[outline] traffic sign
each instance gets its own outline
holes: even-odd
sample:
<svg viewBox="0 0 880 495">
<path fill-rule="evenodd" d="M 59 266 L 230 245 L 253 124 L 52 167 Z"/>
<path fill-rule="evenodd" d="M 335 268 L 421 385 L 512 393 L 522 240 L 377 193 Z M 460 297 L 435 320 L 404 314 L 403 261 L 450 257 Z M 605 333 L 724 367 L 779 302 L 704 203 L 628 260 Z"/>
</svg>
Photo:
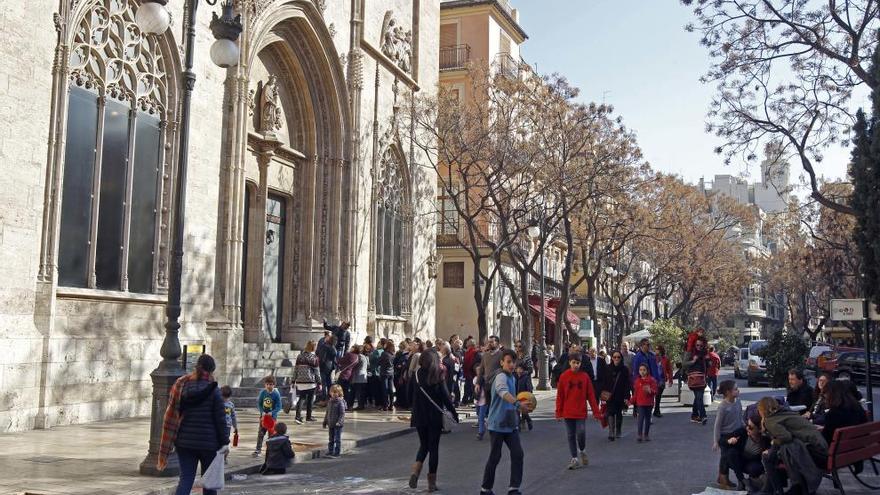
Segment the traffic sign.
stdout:
<svg viewBox="0 0 880 495">
<path fill-rule="evenodd" d="M 859 321 L 864 319 L 863 303 L 864 299 L 832 299 L 830 307 L 830 316 L 832 321 Z M 869 306 L 869 320 L 880 321 L 880 312 L 874 303 Z"/>
</svg>

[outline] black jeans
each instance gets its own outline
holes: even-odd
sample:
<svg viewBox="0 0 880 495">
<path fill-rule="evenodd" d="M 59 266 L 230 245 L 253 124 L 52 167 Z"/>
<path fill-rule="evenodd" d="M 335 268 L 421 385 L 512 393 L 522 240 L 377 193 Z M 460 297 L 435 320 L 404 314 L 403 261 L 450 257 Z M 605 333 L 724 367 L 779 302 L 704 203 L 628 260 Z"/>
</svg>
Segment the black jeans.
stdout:
<svg viewBox="0 0 880 495">
<path fill-rule="evenodd" d="M 464 391 L 463 396 L 461 402 L 463 404 L 469 404 L 474 402 L 474 385 L 472 380 L 465 378 L 464 383 Z"/>
<path fill-rule="evenodd" d="M 710 388 L 711 397 L 714 399 L 715 396 L 717 391 L 718 381 L 718 377 L 716 376 L 707 376 L 707 383 Z"/>
<path fill-rule="evenodd" d="M 424 462 L 429 456 L 428 473 L 433 474 L 437 473 L 439 462 L 439 445 L 441 434 L 441 430 L 436 428 L 428 427 L 417 427 L 417 432 L 419 439 L 419 448 L 416 457 L 416 462 Z"/>
<path fill-rule="evenodd" d="M 691 389 L 694 395 L 692 407 L 692 417 L 697 419 L 702 420 L 706 418 L 706 411 L 704 401 L 704 389 Z"/>
<path fill-rule="evenodd" d="M 329 369 L 324 369 L 320 369 L 322 389 L 319 395 L 319 399 L 326 400 L 329 396 L 329 389 L 332 384 L 332 374 L 333 370 Z"/>
<path fill-rule="evenodd" d="M 197 466 L 201 464 L 201 473 L 204 473 L 216 456 L 216 450 L 198 450 L 183 448 L 176 448 L 180 469 L 179 482 L 175 494 L 178 495 L 189 495 L 195 480 Z M 215 495 L 218 493 L 214 490 L 203 490 L 204 495 Z M 219 461 L 223 462 L 221 458 Z"/>
<path fill-rule="evenodd" d="M 665 383 L 661 382 L 658 387 L 658 392 L 655 398 L 654 413 L 659 415 L 660 411 L 660 405 L 662 397 L 663 392 L 665 389 Z"/>
<path fill-rule="evenodd" d="M 301 409 L 304 403 L 305 403 L 307 418 L 312 418 L 312 409 L 315 396 L 315 389 L 310 389 L 308 390 L 301 390 L 297 392 L 299 400 L 296 406 L 295 415 L 296 419 L 302 419 L 301 413 Z"/>
<path fill-rule="evenodd" d="M 585 448 L 586 439 L 585 430 L 585 419 L 573 419 L 565 418 L 564 421 L 566 427 L 569 450 L 572 458 L 577 457 L 578 451 L 583 451 Z"/>
<path fill-rule="evenodd" d="M 379 406 L 390 408 L 393 403 L 394 390 L 393 385 L 393 376 L 385 376 L 381 378 L 382 400 Z"/>
<path fill-rule="evenodd" d="M 510 480 L 509 489 L 518 489 L 522 483 L 524 453 L 521 444 L 518 431 L 514 431 L 509 433 L 490 431 L 491 451 L 484 471 L 483 480 L 481 486 L 483 490 L 492 490 L 495 479 L 495 472 L 502 455 L 502 445 L 506 444 L 510 452 L 511 462 Z"/>
<path fill-rule="evenodd" d="M 727 476 L 732 468 L 738 481 L 744 481 L 743 464 L 743 451 L 746 441 L 746 434 L 745 430 L 739 430 L 729 434 L 722 434 L 719 439 L 718 443 L 721 453 L 719 464 L 719 474 Z M 732 438 L 737 438 L 737 443 L 731 446 L 727 441 Z"/>
</svg>

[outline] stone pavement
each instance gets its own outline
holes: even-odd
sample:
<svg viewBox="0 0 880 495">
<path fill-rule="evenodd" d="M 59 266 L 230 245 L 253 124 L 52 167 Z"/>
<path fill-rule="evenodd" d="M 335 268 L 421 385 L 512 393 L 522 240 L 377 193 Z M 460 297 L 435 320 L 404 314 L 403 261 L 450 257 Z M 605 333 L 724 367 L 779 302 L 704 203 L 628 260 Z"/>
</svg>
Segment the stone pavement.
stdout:
<svg viewBox="0 0 880 495">
<path fill-rule="evenodd" d="M 140 476 L 138 468 L 146 453 L 149 430 L 149 418 L 137 418 L 0 435 L 0 495 L 109 495 L 114 494 L 147 495 L 173 493 L 177 478 L 157 478 Z M 375 411 L 349 412 L 343 436 L 343 450 L 409 433 L 409 413 L 390 413 Z M 263 460 L 251 457 L 256 441 L 258 415 L 254 409 L 238 409 L 240 437 L 239 446 L 231 450 L 227 472 L 254 473 Z M 295 425 L 292 413 L 286 416 L 282 411 L 278 420 L 287 423 L 299 463 L 317 457 L 326 449 L 327 435 L 320 422 Z M 315 417 L 323 420 L 324 409 L 317 409 Z"/>
</svg>

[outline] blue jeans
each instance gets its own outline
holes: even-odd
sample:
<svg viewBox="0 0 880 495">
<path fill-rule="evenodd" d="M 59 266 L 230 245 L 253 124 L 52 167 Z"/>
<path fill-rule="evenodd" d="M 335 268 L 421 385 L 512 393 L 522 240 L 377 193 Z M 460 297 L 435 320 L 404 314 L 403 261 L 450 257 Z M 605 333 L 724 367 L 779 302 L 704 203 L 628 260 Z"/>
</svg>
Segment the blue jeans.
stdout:
<svg viewBox="0 0 880 495">
<path fill-rule="evenodd" d="M 585 419 L 573 419 L 565 418 L 564 421 L 566 427 L 568 444 L 570 453 L 573 458 L 577 457 L 578 451 L 584 451 L 586 439 L 585 432 Z"/>
<path fill-rule="evenodd" d="M 477 405 L 476 408 L 478 424 L 478 435 L 484 435 L 486 428 L 486 420 L 487 418 L 488 406 L 484 405 Z"/>
<path fill-rule="evenodd" d="M 710 388 L 711 397 L 715 397 L 717 391 L 718 383 L 718 377 L 716 376 L 708 376 L 707 379 L 707 383 Z"/>
<path fill-rule="evenodd" d="M 692 408 L 692 418 L 696 418 L 702 420 L 706 418 L 706 413 L 704 401 L 704 389 L 692 389 L 694 397 Z"/>
<path fill-rule="evenodd" d="M 340 455 L 341 451 L 341 441 L 342 427 L 332 427 L 328 427 L 329 431 L 328 454 L 333 455 Z"/>
<path fill-rule="evenodd" d="M 638 435 L 647 437 L 649 434 L 651 423 L 651 415 L 653 406 L 637 406 L 638 412 L 637 419 L 638 431 Z"/>
<path fill-rule="evenodd" d="M 183 448 L 176 448 L 180 469 L 179 482 L 174 495 L 189 495 L 192 489 L 195 480 L 196 470 L 200 463 L 202 475 L 217 455 L 215 450 L 198 450 Z M 204 490 L 203 495 L 215 495 L 218 493 L 214 490 Z M 222 458 L 217 461 L 223 462 Z"/>
</svg>

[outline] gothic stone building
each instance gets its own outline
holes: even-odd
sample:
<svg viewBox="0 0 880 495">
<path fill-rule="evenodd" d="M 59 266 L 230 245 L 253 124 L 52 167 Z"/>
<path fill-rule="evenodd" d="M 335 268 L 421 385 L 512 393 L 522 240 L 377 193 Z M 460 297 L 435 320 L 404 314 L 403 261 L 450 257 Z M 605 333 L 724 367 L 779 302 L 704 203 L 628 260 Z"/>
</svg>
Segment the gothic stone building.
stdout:
<svg viewBox="0 0 880 495">
<path fill-rule="evenodd" d="M 216 356 L 220 383 L 239 384 L 253 346 L 298 346 L 321 335 L 321 320 L 351 319 L 357 340 L 366 335 L 431 337 L 434 333 L 433 265 L 435 180 L 414 147 L 394 129 L 397 110 L 409 94 L 437 90 L 439 1 L 428 0 L 234 0 L 244 26 L 239 66 L 225 70 L 212 65 L 209 55 L 211 8 L 203 1 L 197 13 L 194 90 L 188 168 L 181 343 Z M 4 263 L 0 292 L 0 432 L 149 414 L 151 390 L 149 373 L 158 365 L 167 293 L 175 180 L 180 138 L 181 87 L 185 0 L 169 0 L 172 27 L 160 36 L 142 36 L 134 20 L 141 0 L 32 0 L 10 3 L 0 10 L 5 42 L 0 47 L 0 250 Z"/>
</svg>

